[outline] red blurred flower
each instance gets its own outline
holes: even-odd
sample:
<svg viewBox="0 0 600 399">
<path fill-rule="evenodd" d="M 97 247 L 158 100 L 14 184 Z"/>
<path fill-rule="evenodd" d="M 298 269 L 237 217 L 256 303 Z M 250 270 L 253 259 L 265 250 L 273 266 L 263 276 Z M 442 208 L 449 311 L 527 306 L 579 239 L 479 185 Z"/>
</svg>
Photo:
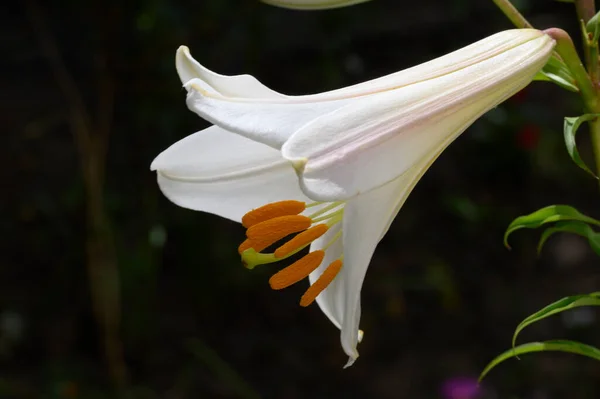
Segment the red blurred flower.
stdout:
<svg viewBox="0 0 600 399">
<path fill-rule="evenodd" d="M 536 125 L 528 124 L 523 126 L 517 133 L 516 138 L 516 143 L 519 148 L 526 150 L 532 150 L 538 145 L 540 136 L 540 128 Z"/>
</svg>

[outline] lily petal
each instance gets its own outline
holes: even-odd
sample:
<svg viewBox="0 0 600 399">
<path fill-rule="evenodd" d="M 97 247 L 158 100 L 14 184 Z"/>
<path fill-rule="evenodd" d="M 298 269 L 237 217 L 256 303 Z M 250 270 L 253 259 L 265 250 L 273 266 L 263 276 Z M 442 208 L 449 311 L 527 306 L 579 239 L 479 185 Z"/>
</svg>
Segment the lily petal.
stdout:
<svg viewBox="0 0 600 399">
<path fill-rule="evenodd" d="M 316 102 L 336 100 L 341 98 L 358 97 L 379 93 L 385 91 L 399 89 L 417 83 L 447 75 L 497 56 L 532 40 L 539 39 L 544 33 L 534 29 L 513 29 L 500 32 L 452 52 L 429 61 L 391 74 L 368 81 L 326 92 L 300 96 L 286 96 L 284 101 L 299 102 Z"/>
<path fill-rule="evenodd" d="M 365 2 L 370 0 L 299 0 L 262 0 L 264 3 L 285 8 L 303 10 L 310 10 L 327 9 L 343 7 Z"/>
<path fill-rule="evenodd" d="M 420 155 L 406 147 L 411 156 L 399 157 L 390 144 L 390 140 L 402 141 L 418 132 L 423 138 L 408 138 L 419 148 L 424 140 L 434 141 L 435 134 L 427 132 L 432 129 L 455 134 L 445 120 L 463 125 L 465 113 L 471 120 L 463 129 L 483 113 L 528 83 L 546 61 L 554 44 L 551 38 L 537 30 L 520 29 L 502 32 L 432 61 L 388 76 L 353 86 L 320 94 L 301 96 L 285 96 L 270 90 L 251 77 L 244 76 L 253 83 L 243 82 L 236 93 L 229 80 L 243 77 L 225 77 L 212 73 L 195 61 L 185 48 L 178 52 L 179 70 L 183 79 L 198 75 L 186 82 L 188 107 L 207 120 L 228 130 L 283 151 L 284 156 L 295 164 L 304 175 L 303 185 L 309 195 L 324 200 L 347 198 L 391 180 L 412 165 Z M 355 162 L 365 176 L 372 176 L 373 168 L 386 167 L 394 160 L 401 159 L 403 163 L 387 169 L 388 173 L 377 173 L 377 179 L 368 178 L 369 184 L 361 176 L 342 182 L 345 176 L 336 176 L 336 167 L 347 160 Z M 379 162 L 364 162 L 367 156 L 357 157 L 365 148 L 375 151 L 382 147 L 388 149 L 388 156 L 378 156 Z M 247 86 L 251 92 L 253 87 L 261 88 L 258 95 L 244 96 Z M 460 119 L 455 108 L 465 110 Z M 515 77 L 521 80 L 515 85 Z M 372 168 L 364 169 L 366 163 Z"/>
<path fill-rule="evenodd" d="M 363 281 L 372 256 L 378 243 L 387 231 L 390 225 L 416 184 L 442 151 L 442 150 L 427 156 L 401 176 L 383 186 L 352 199 L 345 205 L 343 222 L 344 226 L 343 242 L 344 254 L 344 264 L 340 273 L 336 278 L 337 284 L 327 288 L 337 290 L 335 293 L 330 293 L 324 299 L 343 301 L 343 303 L 327 304 L 328 308 L 343 309 L 341 336 L 342 347 L 349 357 L 346 367 L 350 366 L 358 357 L 357 344 L 361 335 L 359 328 L 361 312 L 360 297 Z"/>
<path fill-rule="evenodd" d="M 184 46 L 180 46 L 176 54 L 176 68 L 183 85 L 194 79 L 200 79 L 208 84 L 213 91 L 225 96 L 253 98 L 276 98 L 284 96 L 268 88 L 251 75 L 247 75 L 227 76 L 218 74 L 206 68 L 196 61 L 191 55 L 188 47 Z"/>
<path fill-rule="evenodd" d="M 339 277 L 342 272 L 335 278 L 332 282 L 316 299 L 316 301 L 323 312 L 337 328 L 341 329 L 344 312 L 344 291 L 342 281 Z M 315 282 L 325 270 L 329 264 L 342 256 L 343 250 L 343 243 L 341 239 L 338 239 L 329 246 L 325 252 L 325 256 L 319 267 L 308 276 L 311 284 Z M 311 244 L 310 251 L 315 251 L 323 249 L 342 231 L 343 223 L 338 223 L 331 228 L 326 234 L 316 240 Z"/>
<path fill-rule="evenodd" d="M 188 108 L 210 122 L 221 126 L 226 129 L 278 149 L 289 139 L 292 134 L 307 123 L 321 116 L 340 108 L 352 99 L 343 99 L 321 103 L 309 102 L 278 102 L 274 100 L 260 101 L 245 99 L 229 98 L 213 92 L 206 82 L 200 79 L 191 79 L 185 86 L 188 90 L 187 102 Z"/>
<path fill-rule="evenodd" d="M 282 147 L 282 155 L 300 167 L 301 185 L 309 197 L 324 201 L 347 199 L 387 183 L 403 173 L 427 153 L 435 150 L 439 143 L 454 139 L 480 116 L 528 84 L 549 57 L 553 42 L 548 36 L 541 36 L 491 58 L 449 74 L 401 88 L 366 97 L 311 122 L 295 133 Z"/>
<path fill-rule="evenodd" d="M 236 102 L 263 102 L 267 99 L 271 102 L 283 104 L 288 103 L 322 102 L 369 95 L 399 88 L 452 73 L 496 56 L 517 47 L 530 40 L 538 39 L 543 35 L 540 31 L 533 29 L 513 29 L 497 33 L 479 41 L 450 53 L 432 60 L 401 71 L 368 81 L 322 93 L 296 96 L 290 96 L 278 93 L 268 88 L 250 75 L 226 76 L 217 74 L 207 69 L 192 57 L 187 47 L 181 46 L 177 52 L 176 61 L 181 80 L 185 85 L 191 80 L 195 78 L 202 80 L 210 87 L 207 91 L 221 94 L 221 99 L 226 100 L 233 97 Z"/>
<path fill-rule="evenodd" d="M 157 171 L 159 186 L 166 197 L 176 204 L 183 207 L 215 214 L 239 222 L 244 214 L 250 209 L 272 202 L 288 199 L 295 199 L 301 201 L 309 201 L 299 188 L 294 170 L 288 161 L 282 158 L 280 152 L 260 143 L 255 142 L 216 126 L 211 127 L 191 135 L 177 142 L 157 156 L 151 165 L 151 170 Z"/>
</svg>

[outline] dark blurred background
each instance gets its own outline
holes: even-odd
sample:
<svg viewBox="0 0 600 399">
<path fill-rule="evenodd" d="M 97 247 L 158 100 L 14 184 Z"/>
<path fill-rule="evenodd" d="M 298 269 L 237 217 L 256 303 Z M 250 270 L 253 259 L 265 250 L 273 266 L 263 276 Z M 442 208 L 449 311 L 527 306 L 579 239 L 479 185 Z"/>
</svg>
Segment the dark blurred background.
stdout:
<svg viewBox="0 0 600 399">
<path fill-rule="evenodd" d="M 0 286 L 0 398 L 344 398 L 421 398 L 472 399 L 473 381 L 489 360 L 509 347 L 514 328 L 526 316 L 562 296 L 600 290 L 598 261 L 584 241 L 565 234 L 552 238 L 539 258 L 535 251 L 539 231 L 521 231 L 511 236 L 512 252 L 502 246 L 502 232 L 513 218 L 549 204 L 568 203 L 593 216 L 600 216 L 597 185 L 570 161 L 562 143 L 562 117 L 580 114 L 578 98 L 549 83 L 535 83 L 480 119 L 438 159 L 416 188 L 376 251 L 364 286 L 362 328 L 366 333 L 357 363 L 347 370 L 337 331 L 315 305 L 303 310 L 297 304 L 305 284 L 278 292 L 269 289 L 270 268 L 243 269 L 236 250 L 245 233 L 241 226 L 218 217 L 176 207 L 162 196 L 148 167 L 155 156 L 175 141 L 208 125 L 185 107 L 185 94 L 174 68 L 175 49 L 185 43 L 201 63 L 222 74 L 250 73 L 275 90 L 294 95 L 332 89 L 391 73 L 441 55 L 511 26 L 490 0 L 377 0 L 353 7 L 321 12 L 288 11 L 249 0 L 138 0 L 126 1 L 27 0 L 5 3 L 1 17 L 1 122 L 6 140 L 0 148 L 1 209 Z M 600 365 L 590 359 L 549 352 L 502 363 L 483 383 L 478 398 L 544 399 L 600 397 Z M 537 323 L 523 332 L 520 342 L 567 337 L 600 346 L 598 311 L 583 309 Z M 537 28 L 563 27 L 579 38 L 573 5 L 549 0 L 520 0 L 515 3 Z M 580 151 L 590 160 L 586 136 L 581 134 Z"/>
</svg>

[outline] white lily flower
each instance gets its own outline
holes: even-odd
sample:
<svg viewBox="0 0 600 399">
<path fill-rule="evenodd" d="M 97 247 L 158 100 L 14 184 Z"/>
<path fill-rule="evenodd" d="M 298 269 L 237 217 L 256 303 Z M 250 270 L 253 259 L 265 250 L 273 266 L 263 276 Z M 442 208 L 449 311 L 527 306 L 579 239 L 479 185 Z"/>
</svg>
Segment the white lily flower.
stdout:
<svg viewBox="0 0 600 399">
<path fill-rule="evenodd" d="M 265 3 L 276 6 L 286 8 L 304 10 L 310 10 L 327 9 L 343 7 L 356 4 L 365 2 L 370 0 L 261 0 Z"/>
<path fill-rule="evenodd" d="M 527 85 L 548 60 L 555 42 L 539 30 L 523 29 L 504 31 L 437 59 L 391 75 L 334 91 L 304 96 L 286 96 L 273 91 L 249 75 L 225 76 L 211 72 L 193 59 L 185 46 L 177 51 L 176 66 L 187 93 L 187 107 L 215 125 L 179 141 L 159 155 L 150 167 L 157 171 L 160 188 L 169 199 L 180 206 L 216 214 L 242 223 L 247 229 L 247 239 L 238 249 L 247 268 L 283 260 L 310 245 L 310 253 L 270 278 L 273 289 L 284 288 L 309 276 L 311 286 L 300 301 L 305 307 L 315 299 L 325 314 L 341 331 L 341 345 L 349 357 L 348 366 L 358 357 L 357 346 L 362 334 L 359 330 L 361 287 L 373 252 L 413 188 L 442 151 L 480 116 Z M 265 252 L 266 248 L 294 233 L 299 234 L 272 252 Z"/>
</svg>

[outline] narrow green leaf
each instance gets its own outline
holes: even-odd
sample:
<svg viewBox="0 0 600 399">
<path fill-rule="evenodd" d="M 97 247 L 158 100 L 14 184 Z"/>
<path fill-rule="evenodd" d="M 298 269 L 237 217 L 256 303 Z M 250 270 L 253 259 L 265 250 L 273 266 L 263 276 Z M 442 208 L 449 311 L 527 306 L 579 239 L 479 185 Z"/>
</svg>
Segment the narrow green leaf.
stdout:
<svg viewBox="0 0 600 399">
<path fill-rule="evenodd" d="M 572 160 L 581 168 L 597 179 L 598 178 L 585 164 L 578 153 L 575 136 L 580 125 L 584 122 L 592 120 L 599 116 L 600 114 L 586 114 L 578 117 L 566 117 L 564 121 L 564 139 L 567 150 Z"/>
<path fill-rule="evenodd" d="M 510 358 L 529 353 L 547 351 L 558 351 L 582 355 L 600 361 L 600 349 L 579 342 L 564 340 L 551 340 L 551 341 L 527 343 L 506 351 L 495 358 L 487 365 L 479 377 L 480 382 L 489 372 L 493 368 L 500 363 Z"/>
<path fill-rule="evenodd" d="M 541 236 L 537 247 L 538 255 L 541 251 L 543 246 L 549 237 L 558 232 L 567 232 L 576 234 L 588 239 L 589 244 L 596 254 L 600 256 L 600 233 L 595 232 L 588 224 L 577 221 L 564 221 L 562 222 L 557 222 L 555 226 L 546 229 Z"/>
<path fill-rule="evenodd" d="M 593 33 L 592 44 L 596 44 L 598 40 L 600 33 L 600 12 L 598 12 L 588 21 L 585 27 L 587 32 L 592 33 Z"/>
<path fill-rule="evenodd" d="M 547 306 L 524 319 L 517 327 L 513 336 L 512 342 L 513 350 L 515 347 L 517 337 L 522 330 L 528 326 L 536 322 L 551 316 L 577 307 L 586 306 L 600 306 L 600 292 L 595 292 L 595 293 L 565 297 Z"/>
<path fill-rule="evenodd" d="M 511 222 L 506 231 L 504 237 L 504 243 L 506 247 L 510 249 L 510 247 L 507 240 L 509 235 L 516 230 L 524 228 L 537 228 L 547 223 L 557 222 L 563 220 L 572 220 L 579 221 L 595 225 L 600 227 L 600 222 L 581 213 L 571 206 L 565 205 L 552 205 L 540 209 L 528 215 L 525 215 L 518 217 Z"/>
<path fill-rule="evenodd" d="M 542 69 L 535 76 L 533 80 L 542 81 L 550 81 L 569 91 L 576 92 L 580 91 L 575 82 L 575 80 L 570 71 L 564 63 L 553 55 Z"/>
</svg>

